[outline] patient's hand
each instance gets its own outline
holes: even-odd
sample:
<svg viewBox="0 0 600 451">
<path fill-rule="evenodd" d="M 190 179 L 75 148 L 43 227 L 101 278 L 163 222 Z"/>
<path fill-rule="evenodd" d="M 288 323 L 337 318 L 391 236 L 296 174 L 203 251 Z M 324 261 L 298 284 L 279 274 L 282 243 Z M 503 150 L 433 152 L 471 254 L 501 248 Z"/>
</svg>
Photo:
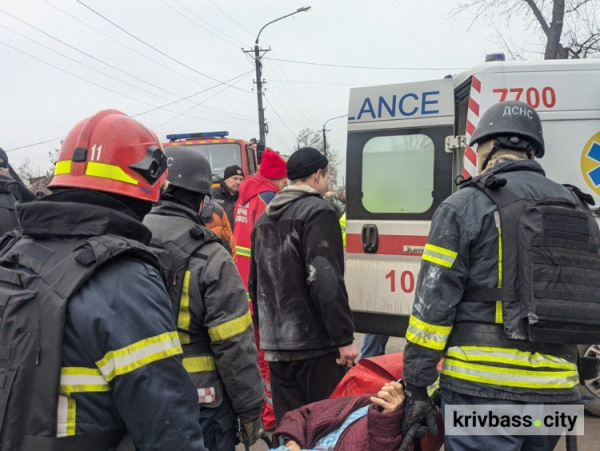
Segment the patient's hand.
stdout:
<svg viewBox="0 0 600 451">
<path fill-rule="evenodd" d="M 293 440 L 291 440 L 286 443 L 285 442 L 285 447 L 289 449 L 291 451 L 300 451 L 301 449 L 298 443 Z"/>
<path fill-rule="evenodd" d="M 405 397 L 402 385 L 397 382 L 390 382 L 385 384 L 377 394 L 377 395 L 370 398 L 371 402 L 375 403 L 383 409 L 383 413 L 390 413 L 395 412 L 404 404 Z"/>
</svg>

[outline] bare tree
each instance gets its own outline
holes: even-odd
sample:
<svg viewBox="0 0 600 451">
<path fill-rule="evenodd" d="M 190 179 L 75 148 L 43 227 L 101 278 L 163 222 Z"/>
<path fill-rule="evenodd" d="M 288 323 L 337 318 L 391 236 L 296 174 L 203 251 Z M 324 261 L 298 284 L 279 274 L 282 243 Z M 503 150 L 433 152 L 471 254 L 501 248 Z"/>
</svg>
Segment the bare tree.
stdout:
<svg viewBox="0 0 600 451">
<path fill-rule="evenodd" d="M 514 58 L 522 59 L 525 53 L 532 49 L 526 50 L 522 45 L 509 44 L 500 31 L 502 24 L 508 24 L 518 20 L 523 20 L 525 26 L 533 29 L 543 43 L 542 48 L 533 50 L 544 54 L 544 59 L 559 59 L 600 57 L 600 2 L 596 0 L 458 0 L 458 5 L 451 13 L 452 17 L 469 10 L 474 12 L 474 22 L 479 22 L 492 27 L 496 30 L 498 40 L 506 46 L 509 54 Z"/>
<path fill-rule="evenodd" d="M 299 149 L 303 147 L 314 147 L 322 153 L 324 153 L 323 142 L 323 138 L 321 132 L 307 128 L 301 130 L 296 138 L 296 149 Z M 338 150 L 332 148 L 330 143 L 327 141 L 327 157 L 329 161 L 330 183 L 330 187 L 334 188 L 334 189 L 338 187 L 339 177 L 340 155 Z"/>
</svg>

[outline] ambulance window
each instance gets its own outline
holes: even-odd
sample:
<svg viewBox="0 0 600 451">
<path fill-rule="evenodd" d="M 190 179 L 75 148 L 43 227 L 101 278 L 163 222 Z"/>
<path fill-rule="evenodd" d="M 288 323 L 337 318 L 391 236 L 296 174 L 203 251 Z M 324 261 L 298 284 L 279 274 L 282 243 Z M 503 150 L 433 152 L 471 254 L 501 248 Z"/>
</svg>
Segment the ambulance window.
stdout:
<svg viewBox="0 0 600 451">
<path fill-rule="evenodd" d="M 254 151 L 255 151 L 253 147 L 247 146 L 246 145 L 246 150 L 248 169 L 248 175 L 254 174 L 256 171 L 255 160 Z"/>
<path fill-rule="evenodd" d="M 422 213 L 428 210 L 433 203 L 434 163 L 434 143 L 428 136 L 421 134 L 385 136 L 374 137 L 367 142 L 363 148 L 362 183 L 362 202 L 365 209 L 371 213 Z"/>
</svg>

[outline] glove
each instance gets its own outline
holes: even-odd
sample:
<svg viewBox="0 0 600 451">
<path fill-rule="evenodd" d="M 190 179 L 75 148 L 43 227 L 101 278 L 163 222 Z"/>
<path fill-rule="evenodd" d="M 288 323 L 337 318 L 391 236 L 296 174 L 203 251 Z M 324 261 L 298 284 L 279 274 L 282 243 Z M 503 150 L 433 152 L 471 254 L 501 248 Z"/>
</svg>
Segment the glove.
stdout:
<svg viewBox="0 0 600 451">
<path fill-rule="evenodd" d="M 251 422 L 242 424 L 238 431 L 236 435 L 240 441 L 248 446 L 252 446 L 265 434 L 264 431 L 262 421 L 260 416 Z"/>
<path fill-rule="evenodd" d="M 410 444 L 417 438 L 421 438 L 426 434 L 428 429 L 433 435 L 437 435 L 438 432 L 435 407 L 427 394 L 426 388 L 418 388 L 408 386 L 406 393 L 407 401 L 405 409 L 402 427 L 402 431 L 404 438 L 399 451 L 408 451 Z"/>
</svg>

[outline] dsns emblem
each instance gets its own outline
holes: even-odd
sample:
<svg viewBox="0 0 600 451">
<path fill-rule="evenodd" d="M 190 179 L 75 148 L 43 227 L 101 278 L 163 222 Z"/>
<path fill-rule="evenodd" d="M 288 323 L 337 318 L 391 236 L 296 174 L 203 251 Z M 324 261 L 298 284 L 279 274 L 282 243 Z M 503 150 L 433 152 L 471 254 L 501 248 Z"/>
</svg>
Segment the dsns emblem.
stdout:
<svg viewBox="0 0 600 451">
<path fill-rule="evenodd" d="M 581 156 L 581 166 L 583 177 L 588 185 L 595 193 L 600 194 L 600 132 L 598 132 L 586 143 Z"/>
</svg>

